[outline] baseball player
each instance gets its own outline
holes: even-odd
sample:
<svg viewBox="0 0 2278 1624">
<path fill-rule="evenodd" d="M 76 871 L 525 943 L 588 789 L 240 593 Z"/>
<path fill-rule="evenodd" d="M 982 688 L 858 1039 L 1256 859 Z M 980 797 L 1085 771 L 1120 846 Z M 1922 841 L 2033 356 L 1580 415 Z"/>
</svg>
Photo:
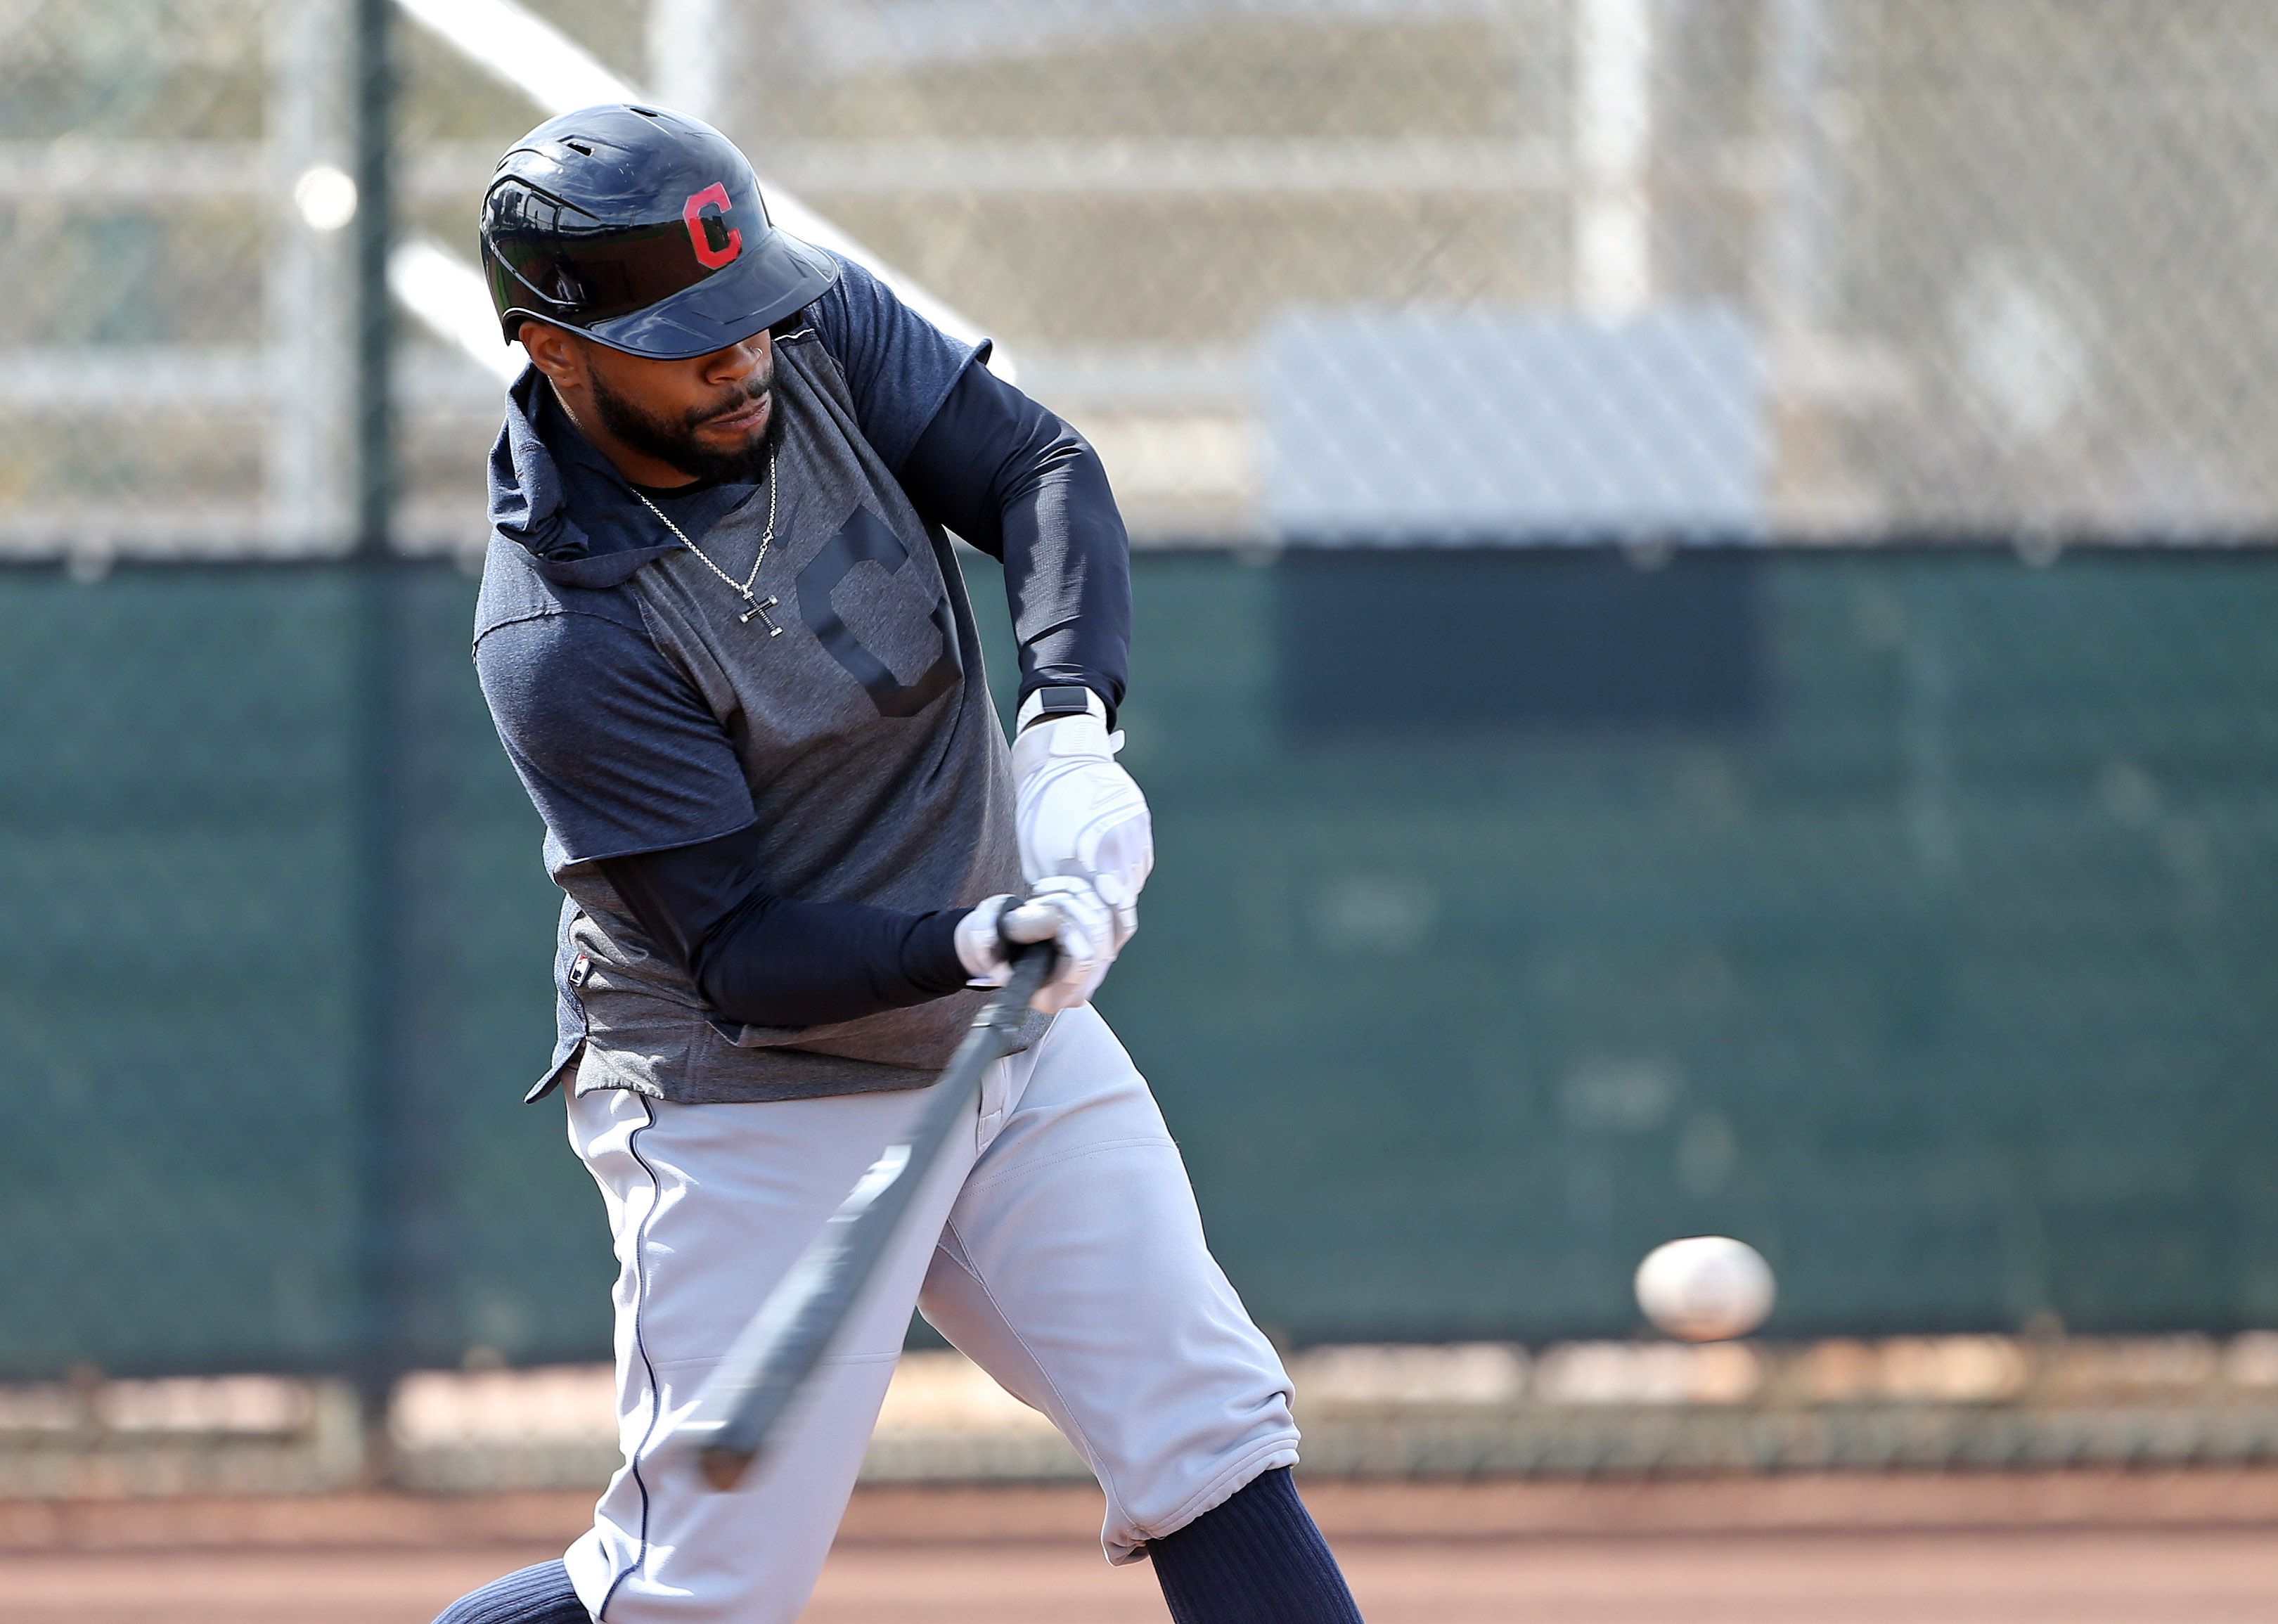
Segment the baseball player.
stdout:
<svg viewBox="0 0 2278 1624">
<path fill-rule="evenodd" d="M 530 354 L 490 462 L 492 536 L 477 620 L 475 663 L 501 736 L 546 825 L 545 861 L 566 896 L 558 939 L 559 1047 L 531 1098 L 564 1089 L 570 1142 L 602 1190 L 618 1260 L 615 1341 L 623 1463 L 569 1552 L 454 1603 L 441 1624 L 773 1624 L 801 1612 L 850 1492 L 913 1306 L 1005 1387 L 1051 1418 L 1098 1475 L 1110 1560 L 1150 1559 L 1180 1624 L 1347 1624 L 1359 1614 L 1288 1474 L 1297 1446 L 1286 1373 L 1208 1253 L 1181 1160 L 1140 1074 L 1088 1000 L 1131 933 L 1152 856 L 1147 804 L 1116 759 L 1129 621 L 1127 537 L 1092 448 L 857 266 L 772 228 L 746 159 L 715 129 L 668 111 L 614 104 L 547 121 L 502 159 L 482 205 L 482 254 L 504 332 Z M 742 1325 L 906 1120 L 1009 964 L 999 921 L 1017 907 L 1024 940 L 1048 934 L 1058 957 L 1010 1056 L 990 1070 L 972 1122 L 919 1190 L 912 1222 L 763 1469 L 722 1494 L 661 1444 Z M 1008 751 L 946 530 L 1002 559 L 1021 667 L 1016 736 Z"/>
</svg>

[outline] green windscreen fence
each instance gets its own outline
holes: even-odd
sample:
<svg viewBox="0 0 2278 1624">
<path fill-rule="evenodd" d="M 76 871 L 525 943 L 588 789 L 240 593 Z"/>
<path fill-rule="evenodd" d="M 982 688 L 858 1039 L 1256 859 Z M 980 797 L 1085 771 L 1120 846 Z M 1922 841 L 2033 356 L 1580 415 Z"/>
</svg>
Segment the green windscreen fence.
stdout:
<svg viewBox="0 0 2278 1624">
<path fill-rule="evenodd" d="M 1164 1101 L 1222 1260 L 1261 1320 L 1293 1340 L 1563 1337 L 1632 1330 L 1629 1273 L 1660 1239 L 1719 1230 L 1760 1245 L 1782 1280 L 1772 1335 L 2015 1327 L 2050 1315 L 2082 1331 L 2278 1324 L 2278 554 L 2083 551 L 2037 568 L 2006 550 L 1572 550 L 1143 554 L 1127 760 L 1155 805 L 1159 859 L 1136 937 L 1100 999 Z M 562 1142 L 559 1104 L 518 1105 L 549 1041 L 553 893 L 539 865 L 537 825 L 490 732 L 465 651 L 474 584 L 446 566 L 395 569 L 393 706 L 376 710 L 355 653 L 366 578 L 333 567 L 123 568 L 92 584 L 37 569 L 0 576 L 0 1376 L 350 1366 L 374 1223 L 399 1266 L 406 1355 L 450 1364 L 480 1346 L 515 1361 L 606 1357 L 609 1259 L 599 1200 Z M 387 1111 L 416 1152 L 377 1208 L 360 1154 L 373 1116 L 355 1010 L 377 976 L 396 1009 Z M 366 883 L 371 763 L 386 763 L 400 861 L 377 903 Z M 974 565 L 975 591 L 1003 648 L 994 566 Z M 398 921 L 390 954 L 363 940 L 377 904 Z"/>
</svg>

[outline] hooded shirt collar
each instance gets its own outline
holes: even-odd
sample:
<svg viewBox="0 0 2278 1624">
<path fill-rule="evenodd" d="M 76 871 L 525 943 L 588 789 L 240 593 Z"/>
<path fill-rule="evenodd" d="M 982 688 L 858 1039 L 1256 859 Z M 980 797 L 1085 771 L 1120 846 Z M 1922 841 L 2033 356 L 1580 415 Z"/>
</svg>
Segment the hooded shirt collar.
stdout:
<svg viewBox="0 0 2278 1624">
<path fill-rule="evenodd" d="M 489 516 L 494 533 L 523 548 L 541 577 L 562 586 L 600 590 L 621 584 L 646 564 L 679 546 L 669 537 L 659 545 L 654 527 L 637 523 L 638 508 L 615 469 L 566 420 L 539 370 L 527 366 L 508 390 L 504 422 L 488 461 Z M 571 503 L 572 484 L 592 489 L 596 479 L 627 490 L 627 501 Z"/>
</svg>

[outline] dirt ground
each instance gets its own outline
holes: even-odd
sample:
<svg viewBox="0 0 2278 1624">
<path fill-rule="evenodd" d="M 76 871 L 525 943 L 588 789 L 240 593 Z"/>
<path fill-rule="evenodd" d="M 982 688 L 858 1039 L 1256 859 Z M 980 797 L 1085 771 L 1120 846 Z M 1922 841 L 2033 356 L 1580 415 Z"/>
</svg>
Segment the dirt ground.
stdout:
<svg viewBox="0 0 2278 1624">
<path fill-rule="evenodd" d="M 1647 1484 L 1314 1485 L 1308 1491 L 1372 1624 L 1642 1624 L 1857 1620 L 1859 1624 L 2220 1624 L 2278 1617 L 2278 1473 L 1918 1477 Z M 14 1624 L 423 1624 L 453 1596 L 508 1569 L 556 1554 L 583 1511 L 576 1497 L 526 1496 L 438 1503 L 347 1498 L 329 1502 L 0 1508 L 0 1613 Z M 1158 1624 L 1166 1617 L 1146 1567 L 1107 1568 L 1095 1544 L 1097 1498 L 1085 1490 L 878 1490 L 860 1496 L 805 1620 L 810 1624 Z"/>
</svg>

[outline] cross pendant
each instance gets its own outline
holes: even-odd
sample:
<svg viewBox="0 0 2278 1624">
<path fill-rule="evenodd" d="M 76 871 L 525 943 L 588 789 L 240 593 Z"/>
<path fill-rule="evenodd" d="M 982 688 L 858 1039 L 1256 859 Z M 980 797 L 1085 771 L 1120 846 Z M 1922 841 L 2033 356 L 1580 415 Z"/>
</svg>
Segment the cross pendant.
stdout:
<svg viewBox="0 0 2278 1624">
<path fill-rule="evenodd" d="M 755 599 L 747 590 L 743 595 L 749 607 L 738 616 L 739 623 L 747 624 L 755 616 L 762 620 L 770 638 L 781 636 L 784 629 L 776 624 L 767 614 L 767 610 L 779 606 L 779 599 L 772 595 L 762 600 Z"/>
</svg>

